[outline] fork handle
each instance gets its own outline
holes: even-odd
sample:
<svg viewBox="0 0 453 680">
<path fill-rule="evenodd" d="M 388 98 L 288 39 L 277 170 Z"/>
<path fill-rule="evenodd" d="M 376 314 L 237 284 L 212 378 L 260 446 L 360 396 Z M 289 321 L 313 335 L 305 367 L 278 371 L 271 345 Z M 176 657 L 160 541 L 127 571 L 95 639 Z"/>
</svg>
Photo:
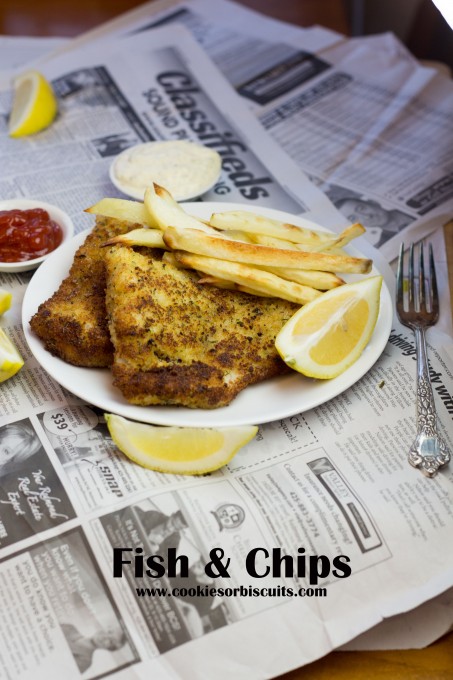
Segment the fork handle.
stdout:
<svg viewBox="0 0 453 680">
<path fill-rule="evenodd" d="M 408 458 L 411 465 L 419 467 L 426 476 L 431 477 L 435 475 L 439 468 L 449 462 L 450 456 L 446 443 L 437 431 L 437 418 L 435 404 L 429 373 L 425 332 L 424 327 L 414 327 L 414 331 L 416 347 L 417 367 L 416 402 L 417 430 L 416 438 L 410 450 Z"/>
</svg>

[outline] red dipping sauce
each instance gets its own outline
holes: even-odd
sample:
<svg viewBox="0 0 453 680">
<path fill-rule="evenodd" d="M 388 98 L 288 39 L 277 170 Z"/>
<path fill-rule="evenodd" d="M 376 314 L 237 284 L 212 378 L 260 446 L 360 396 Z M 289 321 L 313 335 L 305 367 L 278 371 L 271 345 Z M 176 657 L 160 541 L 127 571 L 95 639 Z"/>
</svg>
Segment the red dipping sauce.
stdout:
<svg viewBox="0 0 453 680">
<path fill-rule="evenodd" d="M 60 226 L 51 219 L 47 211 L 40 208 L 24 210 L 17 209 L 0 211 L 0 262 L 21 262 L 35 259 L 47 254 L 61 244 L 63 237 L 63 232 Z"/>
</svg>

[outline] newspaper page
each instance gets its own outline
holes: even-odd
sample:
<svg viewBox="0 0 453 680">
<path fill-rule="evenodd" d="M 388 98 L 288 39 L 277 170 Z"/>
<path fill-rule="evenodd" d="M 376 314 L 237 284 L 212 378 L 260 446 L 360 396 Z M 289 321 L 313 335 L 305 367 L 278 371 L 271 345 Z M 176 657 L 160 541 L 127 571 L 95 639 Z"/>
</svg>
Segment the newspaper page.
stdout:
<svg viewBox="0 0 453 680">
<path fill-rule="evenodd" d="M 0 677 L 11 679 L 55 677 L 182 678 L 226 677 L 249 678 L 271 677 L 309 662 L 346 643 L 384 619 L 412 609 L 453 586 L 451 541 L 453 481 L 451 465 L 431 481 L 409 466 L 405 456 L 415 434 L 415 353 L 412 334 L 395 321 L 385 352 L 365 377 L 338 397 L 310 411 L 260 426 L 257 437 L 221 471 L 201 478 L 186 478 L 152 473 L 130 463 L 118 452 L 109 435 L 102 410 L 73 396 L 52 380 L 30 354 L 21 329 L 21 300 L 32 275 L 1 274 L 0 285 L 13 291 L 14 305 L 0 321 L 27 361 L 22 371 L 2 385 L 0 395 L 0 588 L 3 605 Z M 450 340 L 432 329 L 429 336 L 431 372 L 442 435 L 453 449 L 453 352 Z M 392 278 L 376 252 L 373 257 L 391 285 Z"/>
<path fill-rule="evenodd" d="M 369 239 L 391 260 L 396 256 L 402 241 L 418 240 L 451 218 L 453 206 L 453 192 L 451 158 L 453 134 L 453 85 L 449 79 L 433 70 L 419 66 L 388 53 L 389 59 L 378 59 L 374 45 L 368 51 L 362 43 L 355 51 L 352 43 L 351 54 L 334 65 L 329 72 L 315 80 L 289 101 L 258 114 L 264 126 L 289 154 L 324 190 L 341 212 L 351 221 L 360 220 L 367 226 Z"/>
<path fill-rule="evenodd" d="M 20 373 L 3 384 L 0 396 L 0 588 L 3 605 L 0 678 L 84 677 L 188 678 L 219 677 L 271 677 L 309 662 L 348 642 L 384 619 L 408 611 L 453 586 L 453 549 L 449 540 L 453 524 L 453 474 L 450 466 L 430 480 L 408 465 L 406 455 L 415 433 L 415 350 L 412 334 L 395 321 L 384 354 L 364 377 L 338 397 L 306 412 L 260 426 L 257 436 L 221 471 L 198 478 L 153 473 L 137 466 L 121 455 L 110 437 L 102 410 L 65 392 L 48 376 L 39 375 L 34 359 L 20 341 L 19 327 L 22 281 L 9 280 L 16 302 L 0 321 L 22 350 L 27 363 Z M 453 352 L 451 340 L 431 329 L 429 339 L 431 373 L 441 433 L 453 448 Z M 393 278 L 375 251 L 370 250 L 391 286 Z"/>
<path fill-rule="evenodd" d="M 453 192 L 451 162 L 453 138 L 452 126 L 453 86 L 451 80 L 432 69 L 420 66 L 392 34 L 349 40 L 334 34 L 307 31 L 267 19 L 225 0 L 188 0 L 159 11 L 149 6 L 155 22 L 149 20 L 145 9 L 113 24 L 114 38 L 131 30 L 145 30 L 171 22 L 180 22 L 188 28 L 254 112 L 264 127 L 313 182 L 320 186 L 349 221 L 361 221 L 368 229 L 368 238 L 391 260 L 396 257 L 400 242 L 421 239 L 451 218 L 453 206 Z"/>
<path fill-rule="evenodd" d="M 204 200 L 217 200 L 266 205 L 293 213 L 303 213 L 328 227 L 337 227 L 345 221 L 324 194 L 312 184 L 277 144 L 271 140 L 183 26 L 173 26 L 154 31 L 152 43 L 147 32 L 104 44 L 102 50 L 95 44 L 81 48 L 76 60 L 74 53 L 63 54 L 45 63 L 45 73 L 52 83 L 59 100 L 60 113 L 54 124 L 37 136 L 17 140 L 4 136 L 0 139 L 3 160 L 0 193 L 2 197 L 36 197 L 59 206 L 73 217 L 78 231 L 91 225 L 93 220 L 81 211 L 106 196 L 120 195 L 110 182 L 108 172 L 111 161 L 120 151 L 137 143 L 159 139 L 187 139 L 205 144 L 221 154 L 223 173 L 214 188 L 203 196 Z M 3 128 L 6 132 L 6 115 L 10 109 L 12 92 L 8 78 L 4 89 L 0 94 Z"/>
</svg>

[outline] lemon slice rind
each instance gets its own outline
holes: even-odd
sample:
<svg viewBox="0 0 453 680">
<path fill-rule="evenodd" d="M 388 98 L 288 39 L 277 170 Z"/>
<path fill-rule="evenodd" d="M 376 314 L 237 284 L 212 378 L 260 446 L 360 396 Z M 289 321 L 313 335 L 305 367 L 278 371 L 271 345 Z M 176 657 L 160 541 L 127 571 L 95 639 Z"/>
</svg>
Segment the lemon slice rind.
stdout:
<svg viewBox="0 0 453 680">
<path fill-rule="evenodd" d="M 4 289 L 0 288 L 0 316 L 10 309 L 12 301 L 12 294 L 8 291 Z"/>
<path fill-rule="evenodd" d="M 255 426 L 248 426 L 217 428 L 200 428 L 156 426 L 132 421 L 114 414 L 105 414 L 108 429 L 116 446 L 131 460 L 145 468 L 159 472 L 186 475 L 199 475 L 215 471 L 227 464 L 242 447 L 253 439 L 259 429 Z"/>
<path fill-rule="evenodd" d="M 290 367 L 308 377 L 320 379 L 331 379 L 341 374 L 359 358 L 372 336 L 379 314 L 380 292 L 383 280 L 381 276 L 374 276 L 355 283 L 347 284 L 326 292 L 319 298 L 307 304 L 295 313 L 276 336 L 275 346 L 281 357 Z M 359 331 L 354 334 L 358 336 L 351 340 L 351 348 L 340 361 L 329 360 L 329 349 L 325 350 L 324 362 L 317 361 L 313 356 L 321 354 L 317 349 L 333 328 L 344 325 L 344 334 L 357 330 L 344 321 L 349 311 L 354 316 L 354 306 L 362 301 L 366 302 L 367 310 L 367 318 L 363 317 L 364 305 L 360 306 L 360 318 L 355 319 Z M 328 309 L 337 300 L 339 307 L 325 319 L 325 323 L 312 332 L 302 333 L 295 330 L 303 328 L 305 321 L 308 326 L 318 313 L 321 320 L 323 308 Z M 332 358 L 338 353 L 338 348 L 332 346 L 331 350 Z"/>
<path fill-rule="evenodd" d="M 57 101 L 51 85 L 42 74 L 32 69 L 20 75 L 13 81 L 14 93 L 13 104 L 9 122 L 9 135 L 15 138 L 37 133 L 50 125 L 56 117 L 58 106 Z"/>
<path fill-rule="evenodd" d="M 24 362 L 17 349 L 6 334 L 4 330 L 0 328 L 0 384 L 13 376 L 21 369 L 24 364 Z"/>
</svg>

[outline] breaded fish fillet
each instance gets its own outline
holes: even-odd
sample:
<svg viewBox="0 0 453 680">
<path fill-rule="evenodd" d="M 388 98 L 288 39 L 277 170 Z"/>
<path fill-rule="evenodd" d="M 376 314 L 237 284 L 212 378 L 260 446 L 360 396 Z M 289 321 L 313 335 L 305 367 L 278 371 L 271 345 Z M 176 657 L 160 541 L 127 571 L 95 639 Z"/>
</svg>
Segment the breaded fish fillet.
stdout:
<svg viewBox="0 0 453 680">
<path fill-rule="evenodd" d="M 300 306 L 283 300 L 258 297 L 199 284 L 195 273 L 155 259 L 144 251 L 138 252 L 123 246 L 106 247 L 105 259 L 107 274 L 106 300 L 110 332 L 115 349 L 113 368 L 114 382 L 129 402 L 140 405 L 165 404 L 201 408 L 214 408 L 227 405 L 246 386 L 288 371 L 273 345 L 277 332 Z"/>
<path fill-rule="evenodd" d="M 77 251 L 68 276 L 62 283 L 56 293 L 48 300 L 40 305 L 37 312 L 30 321 L 31 329 L 44 343 L 47 350 L 53 354 L 72 364 L 89 367 L 103 367 L 111 365 L 113 361 L 113 347 L 111 343 L 106 318 L 104 249 L 100 246 L 108 239 L 136 228 L 136 224 L 100 217 L 82 245 Z"/>
</svg>

